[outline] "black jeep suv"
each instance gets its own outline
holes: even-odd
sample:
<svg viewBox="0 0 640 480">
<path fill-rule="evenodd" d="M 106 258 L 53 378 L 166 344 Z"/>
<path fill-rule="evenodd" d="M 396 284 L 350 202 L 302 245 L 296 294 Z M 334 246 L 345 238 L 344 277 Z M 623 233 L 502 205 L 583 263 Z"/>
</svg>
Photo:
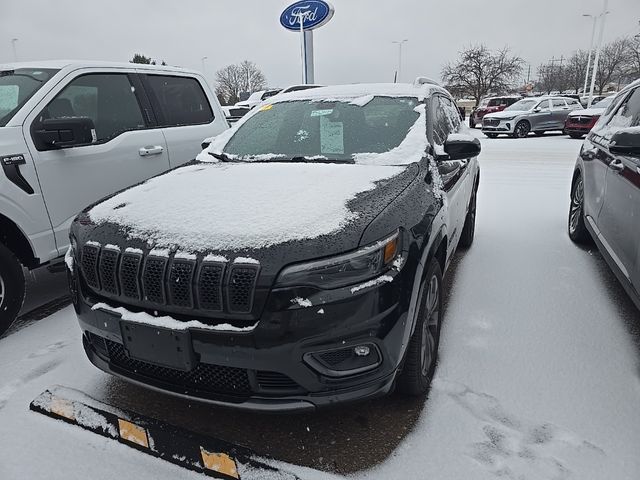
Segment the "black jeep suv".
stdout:
<svg viewBox="0 0 640 480">
<path fill-rule="evenodd" d="M 473 242 L 479 169 L 480 141 L 468 135 L 449 93 L 438 85 L 395 85 L 329 87 L 287 94 L 255 109 L 233 128 L 219 136 L 191 163 L 124 191 L 84 210 L 71 226 L 71 248 L 67 256 L 71 288 L 88 358 L 100 369 L 151 388 L 218 404 L 259 410 L 296 411 L 387 394 L 396 386 L 409 394 L 424 394 L 434 371 L 442 314 L 442 276 L 458 244 L 467 248 Z"/>
</svg>

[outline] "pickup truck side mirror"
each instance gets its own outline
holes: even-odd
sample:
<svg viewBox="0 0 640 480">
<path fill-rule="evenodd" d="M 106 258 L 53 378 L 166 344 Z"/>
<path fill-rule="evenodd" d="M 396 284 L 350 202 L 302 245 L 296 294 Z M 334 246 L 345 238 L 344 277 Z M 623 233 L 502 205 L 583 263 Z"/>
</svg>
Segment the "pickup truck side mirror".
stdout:
<svg viewBox="0 0 640 480">
<path fill-rule="evenodd" d="M 616 155 L 631 156 L 640 156 L 640 128 L 635 127 L 620 130 L 613 135 L 609 144 L 609 152 Z"/>
<path fill-rule="evenodd" d="M 459 160 L 466 159 L 478 156 L 481 151 L 481 145 L 479 140 L 473 136 L 465 134 L 451 134 L 445 142 L 444 147 L 445 155 L 438 155 L 436 160 Z"/>
<path fill-rule="evenodd" d="M 92 119 L 87 117 L 62 117 L 64 118 L 46 119 L 41 122 L 39 129 L 33 131 L 33 138 L 37 148 L 39 151 L 65 148 L 92 144 L 96 141 L 95 126 Z"/>
</svg>

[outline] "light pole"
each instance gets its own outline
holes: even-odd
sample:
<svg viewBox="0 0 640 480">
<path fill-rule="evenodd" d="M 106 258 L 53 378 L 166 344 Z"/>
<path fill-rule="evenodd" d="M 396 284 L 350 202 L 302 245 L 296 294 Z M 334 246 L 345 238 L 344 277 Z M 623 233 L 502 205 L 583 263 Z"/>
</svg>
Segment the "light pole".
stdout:
<svg viewBox="0 0 640 480">
<path fill-rule="evenodd" d="M 15 62 L 17 62 L 17 56 L 16 45 L 15 45 L 18 40 L 18 38 L 12 38 L 11 40 L 13 53 L 14 61 Z"/>
<path fill-rule="evenodd" d="M 209 57 L 205 56 L 201 58 L 202 68 L 202 72 L 205 77 L 206 77 L 205 66 L 205 62 L 208 58 Z"/>
<path fill-rule="evenodd" d="M 593 22 L 592 29 L 590 45 L 588 52 L 588 59 L 587 68 L 585 74 L 585 80 L 583 90 L 583 95 L 586 95 L 587 88 L 590 68 L 591 66 L 591 59 L 593 52 L 595 37 L 596 28 L 598 17 L 594 15 L 588 14 L 584 14 L 581 16 L 591 18 Z"/>
<path fill-rule="evenodd" d="M 591 107 L 593 99 L 593 95 L 601 51 L 604 31 L 606 16 L 609 13 L 608 8 L 608 0 L 604 0 L 603 11 L 599 16 L 600 22 L 600 28 L 599 32 L 598 39 L 594 61 L 594 66 L 592 75 L 587 108 Z"/>
<path fill-rule="evenodd" d="M 401 80 L 402 68 L 402 47 L 404 43 L 408 42 L 408 39 L 404 39 L 400 41 L 392 41 L 393 44 L 397 44 L 398 46 L 398 68 L 397 73 L 396 82 L 400 82 Z"/>
</svg>

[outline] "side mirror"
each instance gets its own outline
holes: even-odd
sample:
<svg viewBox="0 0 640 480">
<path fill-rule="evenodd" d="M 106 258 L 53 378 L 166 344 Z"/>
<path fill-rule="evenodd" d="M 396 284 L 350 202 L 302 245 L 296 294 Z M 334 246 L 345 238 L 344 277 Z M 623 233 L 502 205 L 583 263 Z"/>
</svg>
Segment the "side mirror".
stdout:
<svg viewBox="0 0 640 480">
<path fill-rule="evenodd" d="M 536 113 L 538 113 L 542 111 L 542 109 L 538 107 L 534 108 L 533 112 Z"/>
<path fill-rule="evenodd" d="M 613 135 L 609 144 L 609 151 L 613 154 L 627 156 L 640 156 L 640 129 L 635 127 L 620 130 Z"/>
<path fill-rule="evenodd" d="M 39 150 L 48 150 L 65 148 L 93 144 L 96 139 L 95 127 L 92 119 L 87 117 L 67 117 L 55 119 L 46 119 L 42 121 L 41 128 L 33 132 L 34 142 Z"/>
<path fill-rule="evenodd" d="M 479 139 L 473 136 L 465 134 L 451 134 L 445 142 L 444 147 L 445 155 L 441 155 L 436 158 L 439 160 L 459 160 L 471 158 L 478 156 L 481 151 L 481 145 Z"/>
</svg>

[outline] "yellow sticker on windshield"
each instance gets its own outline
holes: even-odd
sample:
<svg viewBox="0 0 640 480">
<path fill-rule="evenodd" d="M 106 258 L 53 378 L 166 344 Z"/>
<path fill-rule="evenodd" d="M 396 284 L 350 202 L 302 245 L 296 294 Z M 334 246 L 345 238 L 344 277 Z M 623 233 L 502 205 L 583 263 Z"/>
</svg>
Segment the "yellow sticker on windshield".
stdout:
<svg viewBox="0 0 640 480">
<path fill-rule="evenodd" d="M 259 111 L 264 111 L 269 110 L 273 108 L 273 105 L 271 104 L 267 105 L 265 105 L 260 108 Z"/>
</svg>

